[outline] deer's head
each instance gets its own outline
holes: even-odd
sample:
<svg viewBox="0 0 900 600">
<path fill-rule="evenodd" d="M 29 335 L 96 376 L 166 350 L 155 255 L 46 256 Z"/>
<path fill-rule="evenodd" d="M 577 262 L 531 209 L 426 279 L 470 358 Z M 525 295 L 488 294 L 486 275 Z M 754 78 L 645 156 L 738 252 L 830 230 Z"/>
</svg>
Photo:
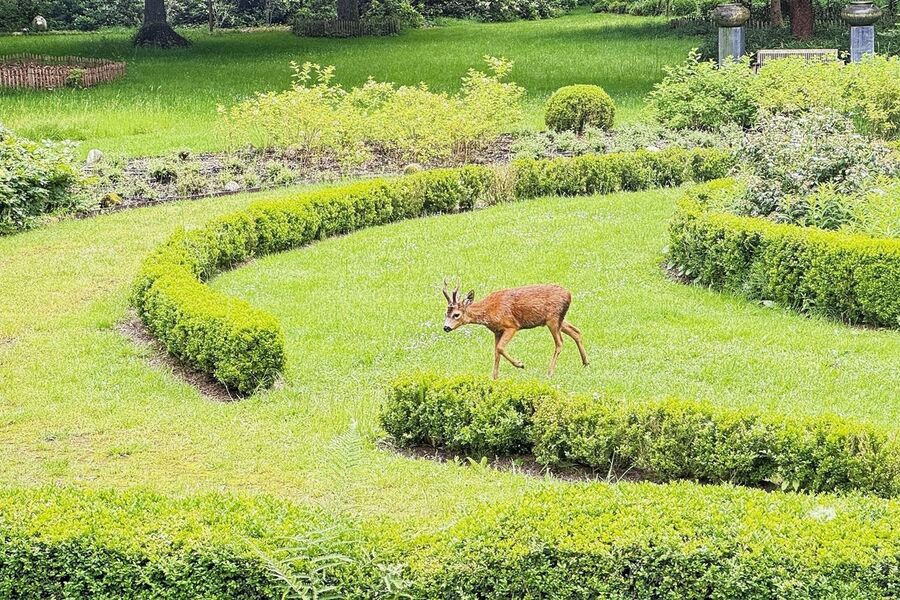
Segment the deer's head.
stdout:
<svg viewBox="0 0 900 600">
<path fill-rule="evenodd" d="M 453 291 L 449 293 L 446 282 L 444 282 L 443 293 L 448 303 L 443 330 L 446 332 L 450 332 L 461 326 L 470 322 L 468 317 L 467 310 L 474 300 L 474 290 L 469 292 L 464 298 L 459 298 L 459 285 Z"/>
</svg>

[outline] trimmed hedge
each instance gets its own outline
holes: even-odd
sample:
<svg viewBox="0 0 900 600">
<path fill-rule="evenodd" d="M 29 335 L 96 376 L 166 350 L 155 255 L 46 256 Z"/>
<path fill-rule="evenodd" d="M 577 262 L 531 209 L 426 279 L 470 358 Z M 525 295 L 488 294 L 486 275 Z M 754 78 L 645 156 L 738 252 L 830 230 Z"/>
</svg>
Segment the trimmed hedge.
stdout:
<svg viewBox="0 0 900 600">
<path fill-rule="evenodd" d="M 470 512 L 450 529 L 421 544 L 414 559 L 414 581 L 422 581 L 415 598 L 475 598 L 486 600 L 520 598 L 587 599 L 591 598 L 699 600 L 737 598 L 748 600 L 866 599 L 895 598 L 900 587 L 900 552 L 897 502 L 870 499 L 817 497 L 681 483 L 664 486 L 622 483 L 615 485 L 568 484 L 525 495 L 511 502 Z"/>
<path fill-rule="evenodd" d="M 209 374 L 228 388 L 244 395 L 271 386 L 285 365 L 284 337 L 276 318 L 245 303 L 217 292 L 203 284 L 216 274 L 259 255 L 292 249 L 320 239 L 394 221 L 432 214 L 468 211 L 484 204 L 551 194 L 569 195 L 634 190 L 725 176 L 732 161 L 723 151 L 670 149 L 654 153 L 642 152 L 603 155 L 544 161 L 516 161 L 510 170 L 514 186 L 493 168 L 478 166 L 424 171 L 389 180 L 376 180 L 302 194 L 294 199 L 256 202 L 246 209 L 213 220 L 199 230 L 178 232 L 156 249 L 144 262 L 133 288 L 132 303 L 144 324 L 169 352 L 193 368 Z"/>
<path fill-rule="evenodd" d="M 631 402 L 605 397 L 568 396 L 542 384 L 484 380 L 474 377 L 444 378 L 427 373 L 399 378 L 392 386 L 381 417 L 383 427 L 400 446 L 428 444 L 471 455 L 506 455 L 531 451 L 542 466 L 575 464 L 605 470 L 635 468 L 656 480 L 692 479 L 705 482 L 759 485 L 774 482 L 786 489 L 814 492 L 857 491 L 888 497 L 900 496 L 900 441 L 896 434 L 873 426 L 829 416 L 813 417 L 784 416 L 750 409 L 721 408 L 708 403 L 676 400 Z"/>
<path fill-rule="evenodd" d="M 803 312 L 817 312 L 848 322 L 900 328 L 900 239 L 884 239 L 776 223 L 761 218 L 741 217 L 709 209 L 709 200 L 719 194 L 727 194 L 736 183 L 725 180 L 703 186 L 680 202 L 670 226 L 670 264 L 683 276 L 698 283 L 743 294 L 752 298 L 770 300 Z"/>
<path fill-rule="evenodd" d="M 140 491 L 105 492 L 52 488 L 0 492 L 0 598 L 180 599 L 219 598 L 263 599 L 281 597 L 285 589 L 257 552 L 288 559 L 279 549 L 303 548 L 292 570 L 299 580 L 329 562 L 320 579 L 338 597 L 352 599 L 404 598 L 419 599 L 599 598 L 676 599 L 745 598 L 750 600 L 823 598 L 864 599 L 895 597 L 900 585 L 900 506 L 897 502 L 871 498 L 770 494 L 756 490 L 688 484 L 549 484 L 541 490 L 515 495 L 499 502 L 475 503 L 449 523 L 442 520 L 399 522 L 376 518 L 360 523 L 336 521 L 283 500 L 259 496 L 247 498 L 218 494 L 172 499 Z"/>
</svg>

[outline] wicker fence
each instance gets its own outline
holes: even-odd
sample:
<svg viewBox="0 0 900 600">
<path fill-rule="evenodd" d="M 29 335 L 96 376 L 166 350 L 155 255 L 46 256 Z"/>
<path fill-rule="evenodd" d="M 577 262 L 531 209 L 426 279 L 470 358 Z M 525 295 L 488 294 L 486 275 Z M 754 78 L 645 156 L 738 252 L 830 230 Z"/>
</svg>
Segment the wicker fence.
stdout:
<svg viewBox="0 0 900 600">
<path fill-rule="evenodd" d="M 11 88 L 44 89 L 57 89 L 67 87 L 88 87 L 108 82 L 124 76 L 126 71 L 126 63 L 102 59 L 67 56 L 61 57 L 30 54 L 19 54 L 15 55 L 0 56 L 0 87 Z"/>
</svg>

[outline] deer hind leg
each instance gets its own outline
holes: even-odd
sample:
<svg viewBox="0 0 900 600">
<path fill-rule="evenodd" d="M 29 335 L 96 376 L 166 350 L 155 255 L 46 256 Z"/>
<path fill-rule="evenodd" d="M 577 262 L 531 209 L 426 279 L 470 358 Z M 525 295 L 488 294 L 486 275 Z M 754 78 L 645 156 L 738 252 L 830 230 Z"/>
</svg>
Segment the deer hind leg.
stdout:
<svg viewBox="0 0 900 600">
<path fill-rule="evenodd" d="M 500 333 L 495 333 L 495 360 L 494 365 L 493 378 L 497 379 L 499 372 L 499 364 L 501 356 L 510 362 L 514 367 L 524 369 L 524 364 L 511 357 L 506 351 L 505 347 L 513 337 L 518 330 L 512 329 L 508 329 Z"/>
<path fill-rule="evenodd" d="M 563 346 L 563 340 L 560 331 L 561 327 L 559 322 L 548 322 L 547 325 L 550 331 L 554 341 L 555 347 L 550 363 L 548 372 L 548 376 L 552 377 L 555 371 L 557 361 Z"/>
<path fill-rule="evenodd" d="M 561 331 L 573 339 L 579 351 L 583 365 L 587 366 L 590 362 L 583 346 L 581 332 L 577 328 L 565 320 L 562 324 Z"/>
</svg>

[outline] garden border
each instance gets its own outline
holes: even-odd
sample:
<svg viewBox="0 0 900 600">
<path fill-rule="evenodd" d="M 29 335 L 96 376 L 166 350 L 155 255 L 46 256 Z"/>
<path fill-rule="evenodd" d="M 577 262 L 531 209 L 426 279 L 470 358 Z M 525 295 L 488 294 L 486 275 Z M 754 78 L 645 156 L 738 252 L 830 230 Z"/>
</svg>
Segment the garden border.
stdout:
<svg viewBox="0 0 900 600">
<path fill-rule="evenodd" d="M 895 431 L 830 415 L 802 417 L 746 408 L 719 407 L 708 402 L 677 400 L 624 400 L 601 395 L 568 395 L 540 382 L 493 381 L 471 376 L 444 377 L 426 372 L 399 377 L 392 383 L 380 416 L 383 427 L 400 447 L 428 445 L 475 458 L 533 453 L 538 463 L 547 467 L 574 465 L 603 470 L 635 468 L 650 480 L 667 482 L 681 479 L 759 487 L 778 485 L 785 490 L 809 492 L 858 492 L 889 498 L 900 496 L 900 438 Z"/>
<path fill-rule="evenodd" d="M 134 286 L 131 301 L 143 323 L 168 351 L 190 367 L 209 374 L 236 393 L 245 395 L 272 385 L 285 366 L 284 335 L 275 317 L 240 300 L 215 291 L 203 283 L 218 273 L 253 258 L 306 245 L 317 240 L 399 220 L 433 214 L 469 211 L 483 205 L 548 195 L 574 195 L 638 190 L 722 177 L 732 165 L 732 155 L 720 150 L 672 148 L 656 152 L 644 151 L 543 160 L 521 159 L 505 167 L 470 166 L 419 172 L 394 179 L 377 179 L 302 194 L 293 199 L 254 202 L 246 209 L 216 218 L 198 230 L 176 232 L 144 261 Z"/>
<path fill-rule="evenodd" d="M 900 328 L 900 239 L 881 238 L 775 223 L 763 218 L 745 217 L 710 210 L 707 203 L 715 194 L 728 194 L 737 184 L 732 179 L 711 182 L 685 196 L 678 204 L 670 228 L 669 265 L 681 279 L 777 303 L 805 313 L 820 313 L 850 323 Z"/>
</svg>

